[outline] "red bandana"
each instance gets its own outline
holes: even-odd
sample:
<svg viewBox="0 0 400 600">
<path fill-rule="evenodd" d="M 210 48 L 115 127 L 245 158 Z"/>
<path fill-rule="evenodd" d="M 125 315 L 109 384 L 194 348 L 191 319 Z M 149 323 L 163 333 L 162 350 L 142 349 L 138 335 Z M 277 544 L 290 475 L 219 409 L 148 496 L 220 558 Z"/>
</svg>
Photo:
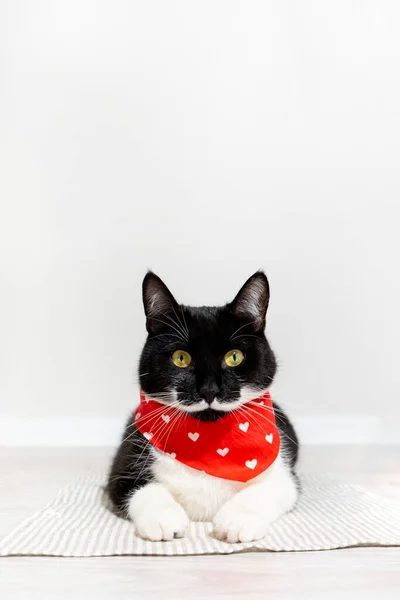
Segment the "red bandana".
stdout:
<svg viewBox="0 0 400 600">
<path fill-rule="evenodd" d="M 215 422 L 202 422 L 186 413 L 180 412 L 176 409 L 149 399 L 141 391 L 141 402 L 135 413 L 134 419 L 137 427 L 150 443 L 163 452 L 168 454 L 173 458 L 193 468 L 223 479 L 245 482 L 261 474 L 274 462 L 278 454 L 280 445 L 280 436 L 276 426 L 271 397 L 269 392 L 246 405 L 227 414 Z"/>
</svg>

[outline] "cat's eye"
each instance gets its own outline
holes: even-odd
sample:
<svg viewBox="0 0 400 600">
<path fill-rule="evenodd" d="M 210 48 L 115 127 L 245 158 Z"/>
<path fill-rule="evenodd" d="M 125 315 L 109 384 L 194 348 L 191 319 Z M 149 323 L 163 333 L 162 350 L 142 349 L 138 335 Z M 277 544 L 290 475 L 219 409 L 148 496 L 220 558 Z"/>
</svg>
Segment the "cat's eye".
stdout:
<svg viewBox="0 0 400 600">
<path fill-rule="evenodd" d="M 224 360 L 227 366 L 231 367 L 235 367 L 241 364 L 244 359 L 244 355 L 243 354 L 240 350 L 234 349 L 226 353 Z"/>
<path fill-rule="evenodd" d="M 172 360 L 175 365 L 180 368 L 185 368 L 189 366 L 192 361 L 192 357 L 191 356 L 188 352 L 181 350 L 176 350 L 172 355 Z"/>
</svg>

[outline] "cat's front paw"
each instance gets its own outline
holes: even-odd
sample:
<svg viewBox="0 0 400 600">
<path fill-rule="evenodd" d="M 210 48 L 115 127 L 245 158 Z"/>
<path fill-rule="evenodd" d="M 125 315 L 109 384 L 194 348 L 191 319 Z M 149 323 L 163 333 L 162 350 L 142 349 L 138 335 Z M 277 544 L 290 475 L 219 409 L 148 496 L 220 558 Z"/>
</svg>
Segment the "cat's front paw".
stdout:
<svg viewBox="0 0 400 600">
<path fill-rule="evenodd" d="M 188 518 L 183 508 L 179 504 L 173 505 L 169 503 L 167 505 L 158 507 L 156 511 L 150 509 L 144 510 L 135 517 L 134 522 L 135 530 L 136 534 L 142 538 L 152 541 L 167 541 L 176 538 L 184 537 L 189 523 Z"/>
<path fill-rule="evenodd" d="M 228 502 L 217 513 L 213 521 L 214 535 L 220 540 L 232 543 L 243 542 L 249 542 L 261 539 L 266 535 L 268 525 L 257 512 L 236 505 L 232 502 Z"/>
<path fill-rule="evenodd" d="M 184 536 L 189 523 L 189 520 L 182 506 L 178 504 L 170 493 L 160 484 L 154 482 L 146 485 L 135 492 L 129 500 L 127 507 L 129 516 L 133 522 L 136 534 L 141 537 L 153 541 L 165 541 Z"/>
</svg>

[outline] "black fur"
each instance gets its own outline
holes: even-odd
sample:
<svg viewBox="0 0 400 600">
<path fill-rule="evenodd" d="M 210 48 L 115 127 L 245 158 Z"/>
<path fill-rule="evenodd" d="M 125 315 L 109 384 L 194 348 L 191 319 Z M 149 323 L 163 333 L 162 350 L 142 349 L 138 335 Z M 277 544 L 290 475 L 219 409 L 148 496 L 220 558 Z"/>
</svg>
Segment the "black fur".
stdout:
<svg viewBox="0 0 400 600">
<path fill-rule="evenodd" d="M 147 321 L 148 336 L 140 358 L 139 373 L 140 384 L 145 393 L 155 398 L 162 397 L 167 401 L 169 391 L 176 390 L 182 408 L 197 403 L 205 398 L 210 403 L 216 394 L 219 400 L 228 404 L 239 398 L 241 388 L 246 385 L 263 391 L 272 383 L 276 370 L 276 360 L 264 334 L 265 316 L 269 299 L 269 287 L 265 273 L 257 272 L 247 281 L 232 302 L 222 307 L 202 307 L 196 308 L 179 305 L 161 280 L 151 272 L 146 275 L 143 284 L 143 299 Z M 135 427 L 132 417 L 126 427 L 123 439 L 112 464 L 108 485 L 109 494 L 117 510 L 123 515 L 126 501 L 133 491 L 152 480 L 150 444 Z M 298 442 L 295 431 L 288 418 L 279 407 L 274 404 L 278 429 L 285 440 L 286 458 L 293 469 L 297 459 Z M 243 363 L 233 368 L 227 367 L 222 358 L 231 348 L 241 350 L 245 357 Z M 186 350 L 193 358 L 189 367 L 182 369 L 173 364 L 171 357 L 175 350 Z M 192 417 L 202 420 L 215 420 L 224 417 L 224 412 L 209 408 L 202 411 L 190 413 Z"/>
</svg>

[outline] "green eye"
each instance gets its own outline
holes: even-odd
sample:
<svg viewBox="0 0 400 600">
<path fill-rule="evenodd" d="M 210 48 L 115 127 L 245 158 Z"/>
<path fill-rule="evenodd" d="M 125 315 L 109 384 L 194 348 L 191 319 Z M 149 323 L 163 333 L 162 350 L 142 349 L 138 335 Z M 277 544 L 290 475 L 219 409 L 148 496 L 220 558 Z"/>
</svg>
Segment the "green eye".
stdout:
<svg viewBox="0 0 400 600">
<path fill-rule="evenodd" d="M 234 349 L 235 350 L 231 350 L 225 355 L 224 360 L 227 366 L 231 367 L 235 367 L 241 364 L 244 359 L 244 355 L 243 354 L 240 350 Z"/>
<path fill-rule="evenodd" d="M 180 368 L 185 368 L 189 366 L 192 361 L 191 355 L 187 352 L 182 350 L 176 350 L 172 355 L 172 360 L 175 365 L 176 366 Z"/>
</svg>

